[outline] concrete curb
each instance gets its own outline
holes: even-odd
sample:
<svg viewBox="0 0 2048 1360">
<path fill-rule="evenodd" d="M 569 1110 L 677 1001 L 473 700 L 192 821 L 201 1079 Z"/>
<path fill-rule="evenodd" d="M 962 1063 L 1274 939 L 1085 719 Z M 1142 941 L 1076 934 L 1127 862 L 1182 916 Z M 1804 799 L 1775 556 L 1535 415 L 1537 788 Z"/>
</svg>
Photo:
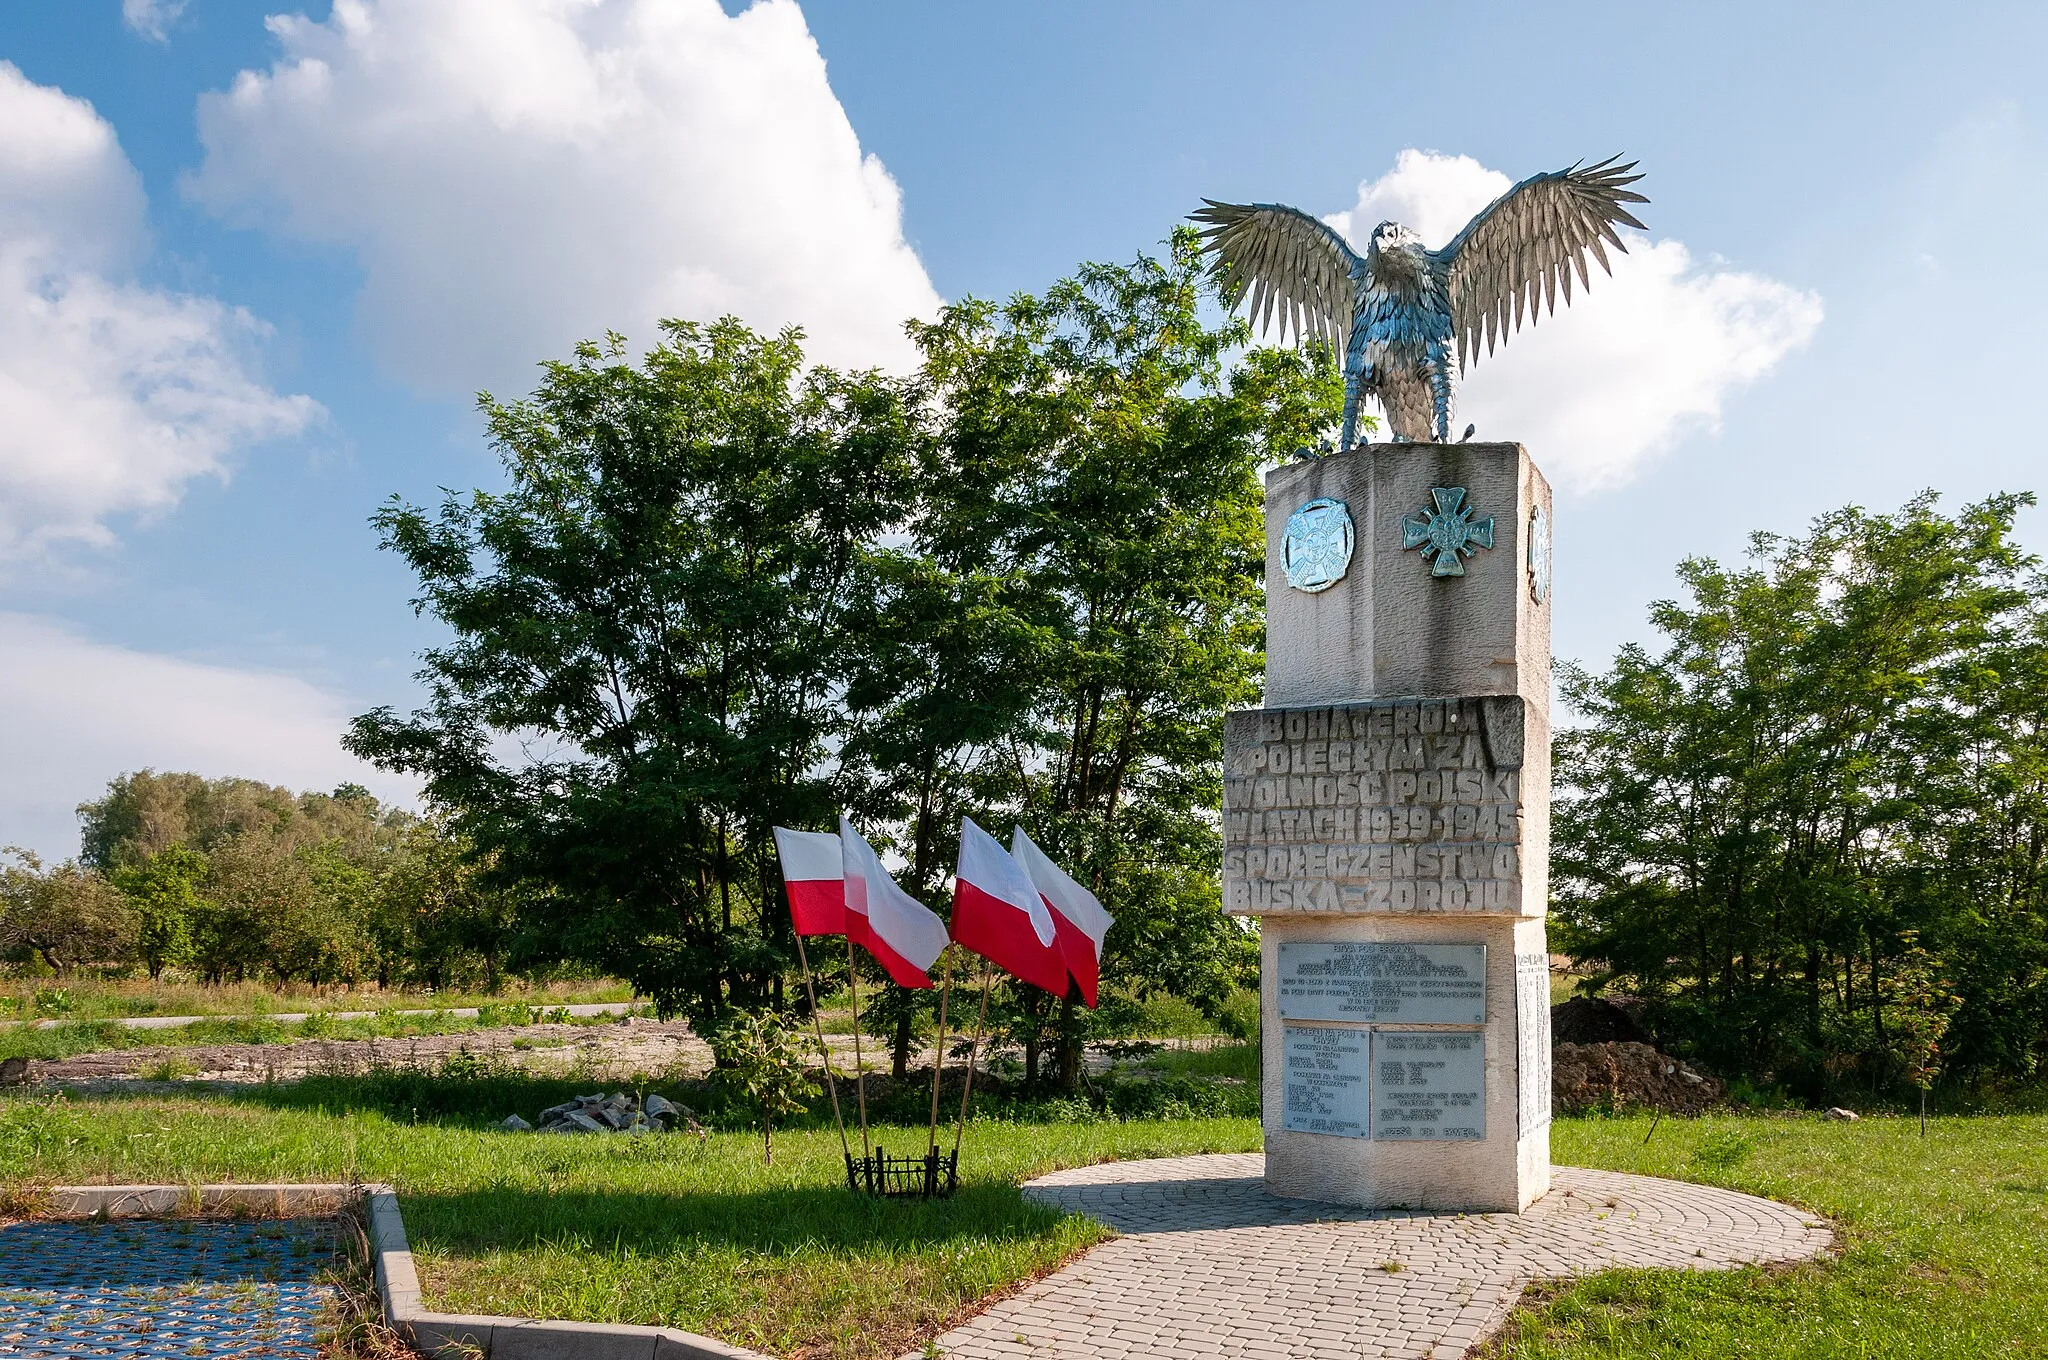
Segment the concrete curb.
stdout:
<svg viewBox="0 0 2048 1360">
<path fill-rule="evenodd" d="M 773 1360 L 768 1356 L 677 1329 L 484 1315 L 439 1314 L 425 1309 L 395 1190 L 390 1184 L 271 1185 L 147 1185 L 51 1187 L 42 1197 L 46 1213 L 63 1218 L 163 1217 L 181 1212 L 238 1212 L 274 1215 L 333 1213 L 359 1200 L 362 1204 L 384 1322 L 433 1360 Z"/>
</svg>

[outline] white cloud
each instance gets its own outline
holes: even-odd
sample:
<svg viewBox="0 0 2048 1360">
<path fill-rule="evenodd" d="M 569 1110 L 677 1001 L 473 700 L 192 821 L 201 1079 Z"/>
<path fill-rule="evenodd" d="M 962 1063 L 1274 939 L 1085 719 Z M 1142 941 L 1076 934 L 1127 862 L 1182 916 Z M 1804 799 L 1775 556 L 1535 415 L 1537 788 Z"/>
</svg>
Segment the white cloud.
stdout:
<svg viewBox="0 0 2048 1360">
<path fill-rule="evenodd" d="M 48 856 L 65 857 L 78 851 L 76 804 L 100 795 L 111 778 L 143 767 L 252 778 L 297 789 L 329 789 L 344 781 L 359 782 L 386 799 L 411 802 L 417 785 L 369 766 L 342 751 L 338 737 L 352 713 L 345 700 L 298 678 L 187 661 L 94 641 L 55 619 L 0 611 L 0 714 L 4 714 L 4 752 L 0 752 L 0 844 L 22 844 Z"/>
<path fill-rule="evenodd" d="M 0 228 L 0 564 L 35 557 L 64 540 L 107 541 L 107 516 L 173 505 L 187 480 L 203 474 L 224 475 L 228 456 L 250 443 L 303 430 L 320 411 L 308 397 L 275 394 L 254 375 L 250 349 L 268 330 L 249 313 L 208 298 L 142 287 L 126 276 L 148 248 L 143 191 L 110 126 L 86 102 L 30 82 L 11 63 L 0 64 Z"/>
<path fill-rule="evenodd" d="M 124 21 L 131 30 L 148 40 L 160 43 L 167 43 L 170 28 L 186 8 L 187 0 L 123 0 L 122 13 Z"/>
<path fill-rule="evenodd" d="M 1475 422 L 1480 439 L 1520 440 L 1559 485 L 1584 490 L 1625 483 L 1643 463 L 1695 430 L 1718 430 L 1724 399 L 1737 388 L 1757 380 L 1810 338 L 1823 317 L 1820 296 L 1695 254 L 1681 241 L 1625 232 L 1630 253 L 1613 257 L 1613 278 L 1594 270 L 1591 289 L 1517 334 L 1471 367 L 1459 389 L 1458 423 Z M 1477 212 L 1512 185 L 1509 177 L 1468 158 L 1406 149 L 1391 172 L 1361 184 L 1356 207 L 1325 219 L 1360 247 L 1381 220 L 1403 221 L 1433 248 L 1441 247 Z"/>
<path fill-rule="evenodd" d="M 714 0 L 336 0 L 330 19 L 271 18 L 283 54 L 267 72 L 243 71 L 230 90 L 201 98 L 199 127 L 207 158 L 188 189 L 222 216 L 352 250 L 364 273 L 358 319 L 382 360 L 423 390 L 521 392 L 534 385 L 537 363 L 612 328 L 648 343 L 656 318 L 739 315 L 760 329 L 802 324 L 814 358 L 838 364 L 901 366 L 913 358 L 901 321 L 933 312 L 939 300 L 902 232 L 899 189 L 877 158 L 865 154 L 827 79 L 825 64 L 794 0 L 765 0 L 732 17 Z"/>
</svg>

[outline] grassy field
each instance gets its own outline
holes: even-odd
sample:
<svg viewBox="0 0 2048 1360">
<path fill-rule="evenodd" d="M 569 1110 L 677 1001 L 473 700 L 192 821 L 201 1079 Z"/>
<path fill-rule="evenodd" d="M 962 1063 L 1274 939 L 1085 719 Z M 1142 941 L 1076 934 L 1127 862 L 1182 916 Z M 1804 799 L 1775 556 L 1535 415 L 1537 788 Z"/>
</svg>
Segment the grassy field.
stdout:
<svg viewBox="0 0 2048 1360">
<path fill-rule="evenodd" d="M 1625 1357 L 1696 1360 L 1919 1360 L 2048 1355 L 2048 1115 L 1950 1117 L 1935 1119 L 1924 1142 L 1912 1118 L 1870 1118 L 1848 1125 L 1807 1117 L 1718 1117 L 1662 1123 L 1646 1147 L 1647 1118 L 1565 1120 L 1554 1127 L 1555 1161 L 1711 1183 L 1800 1204 L 1829 1216 L 1840 1227 L 1840 1257 L 1786 1269 L 1711 1273 L 1616 1272 L 1542 1293 L 1516 1320 L 1491 1351 L 1500 1360 L 1619 1360 Z"/>
<path fill-rule="evenodd" d="M 446 1309 L 672 1324 L 784 1355 L 866 1357 L 899 1354 L 995 1292 L 1044 1272 L 1101 1237 L 1100 1229 L 1025 1206 L 1014 1183 L 1052 1168 L 1109 1159 L 1256 1148 L 1260 1135 L 1253 1119 L 979 1121 L 968 1133 L 963 1193 L 950 1203 L 869 1203 L 842 1190 L 837 1139 L 829 1127 L 777 1134 L 775 1166 L 763 1166 L 758 1134 L 731 1131 L 697 1139 L 546 1139 L 488 1131 L 488 1120 L 559 1097 L 561 1085 L 502 1076 L 460 1081 L 406 1072 L 375 1079 L 327 1078 L 202 1098 L 0 1099 L 0 1180 L 12 1189 L 65 1180 L 382 1179 L 399 1184 L 432 1304 Z M 2048 1356 L 2048 1115 L 1937 1117 L 1925 1142 L 1907 1117 L 1834 1124 L 1809 1115 L 1728 1115 L 1650 1125 L 1646 1118 L 1560 1120 L 1553 1135 L 1556 1161 L 1713 1183 L 1794 1202 L 1834 1219 L 1842 1237 L 1839 1257 L 1791 1268 L 1696 1274 L 1621 1272 L 1539 1291 L 1490 1351 L 1497 1360 Z M 1249 1050 L 1167 1050 L 1152 1057 L 1163 1077 L 1250 1076 Z M 893 1151 L 915 1152 L 923 1132 L 894 1127 L 879 1136 Z"/>
<path fill-rule="evenodd" d="M 256 1097 L 233 1100 L 0 1100 L 0 1177 L 13 1189 L 62 1181 L 387 1180 L 397 1184 L 430 1304 L 446 1310 L 670 1324 L 784 1355 L 867 1357 L 899 1355 L 989 1294 L 1043 1273 L 1105 1234 L 1096 1226 L 1025 1205 L 1014 1183 L 1052 1168 L 1112 1159 L 1256 1148 L 1259 1129 L 1250 1119 L 1043 1125 L 979 1123 L 969 1129 L 959 1196 L 930 1204 L 870 1201 L 845 1191 L 838 1141 L 830 1128 L 777 1135 L 775 1165 L 764 1166 L 758 1134 L 636 1139 L 544 1138 L 401 1120 L 387 1111 L 268 1108 Z M 882 1145 L 905 1154 L 922 1149 L 924 1129 L 877 1129 Z"/>
</svg>

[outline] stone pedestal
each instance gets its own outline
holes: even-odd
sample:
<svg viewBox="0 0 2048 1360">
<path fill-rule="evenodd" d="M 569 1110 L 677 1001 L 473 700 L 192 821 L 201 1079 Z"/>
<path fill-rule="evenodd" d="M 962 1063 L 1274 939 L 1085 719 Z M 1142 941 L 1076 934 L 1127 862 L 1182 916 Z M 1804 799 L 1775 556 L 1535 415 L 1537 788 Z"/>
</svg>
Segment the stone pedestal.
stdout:
<svg viewBox="0 0 2048 1360">
<path fill-rule="evenodd" d="M 1278 468 L 1267 477 L 1267 707 L 1229 715 L 1226 729 L 1224 907 L 1261 920 L 1265 1145 L 1269 1186 L 1279 1195 L 1375 1207 L 1518 1212 L 1547 1189 L 1550 1075 L 1546 906 L 1549 820 L 1549 487 L 1518 444 L 1382 444 Z"/>
</svg>

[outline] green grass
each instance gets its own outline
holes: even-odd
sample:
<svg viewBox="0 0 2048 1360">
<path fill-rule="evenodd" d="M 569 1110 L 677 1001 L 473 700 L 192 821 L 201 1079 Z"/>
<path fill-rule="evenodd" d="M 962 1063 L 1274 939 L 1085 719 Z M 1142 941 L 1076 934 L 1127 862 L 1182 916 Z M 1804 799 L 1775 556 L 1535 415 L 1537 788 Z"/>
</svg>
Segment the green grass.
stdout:
<svg viewBox="0 0 2048 1360">
<path fill-rule="evenodd" d="M 1065 1123 L 1032 1119 L 1027 1108 L 969 1129 L 961 1196 L 938 1204 L 869 1203 L 842 1190 L 837 1139 L 828 1125 L 777 1135 L 775 1166 L 763 1167 L 758 1133 L 724 1132 L 707 1139 L 576 1139 L 494 1134 L 481 1126 L 511 1108 L 527 1113 L 569 1089 L 565 1082 L 497 1075 L 468 1080 L 398 1072 L 369 1078 L 320 1078 L 206 1099 L 0 1100 L 0 1182 L 385 1179 L 399 1184 L 432 1305 L 445 1309 L 669 1324 L 788 1356 L 900 1355 L 993 1292 L 1046 1271 L 1102 1236 L 1100 1229 L 1025 1206 L 1014 1182 L 1050 1169 L 1102 1160 L 1257 1148 L 1258 1125 L 1244 1118 Z M 1554 1128 L 1555 1160 L 1724 1185 L 1801 1205 L 1837 1223 L 1840 1256 L 1792 1267 L 1697 1273 L 1624 1271 L 1538 1291 L 1489 1352 L 1500 1360 L 1947 1358 L 2048 1355 L 2048 1114 L 1937 1117 L 1923 1143 L 1913 1119 L 1877 1117 L 1846 1125 L 1808 1116 L 1723 1116 L 1662 1122 L 1646 1146 L 1647 1118 L 1561 1120 Z M 1168 1052 L 1181 1080 L 1190 1062 L 1244 1063 L 1248 1051 Z M 923 1131 L 896 1127 L 878 1135 L 892 1151 L 916 1151 Z"/>
<path fill-rule="evenodd" d="M 1839 1226 L 1840 1257 L 1788 1268 L 1692 1273 L 1623 1271 L 1558 1288 L 1519 1316 L 1490 1353 L 1508 1360 L 1621 1360 L 1631 1357 L 1768 1360 L 1903 1360 L 2048 1355 L 2048 1116 L 1940 1117 L 1923 1142 L 1915 1119 L 1878 1117 L 1843 1125 L 1814 1118 L 1715 1117 L 1662 1123 L 1647 1147 L 1648 1118 L 1567 1120 L 1554 1126 L 1555 1161 L 1711 1183 L 1791 1202 L 1828 1216 Z"/>
<path fill-rule="evenodd" d="M 674 1325 L 784 1355 L 867 1357 L 900 1355 L 993 1292 L 1043 1273 L 1107 1234 L 1095 1224 L 1025 1205 L 1015 1182 L 1057 1167 L 1117 1159 L 1256 1148 L 1259 1126 L 1248 1119 L 1076 1124 L 977 1123 L 968 1130 L 960 1195 L 935 1203 L 872 1202 L 845 1191 L 838 1139 L 829 1127 L 777 1135 L 774 1167 L 763 1166 L 758 1133 L 628 1140 L 496 1134 L 457 1122 L 417 1124 L 335 1098 L 324 1108 L 280 1108 L 295 1096 L 282 1087 L 234 1099 L 0 1100 L 0 1177 L 15 1185 L 72 1181 L 389 1180 L 398 1186 L 430 1306 L 447 1310 Z M 922 1148 L 924 1129 L 878 1128 L 880 1143 L 904 1154 Z M 337 1080 L 320 1088 L 339 1098 L 351 1088 Z"/>
</svg>

